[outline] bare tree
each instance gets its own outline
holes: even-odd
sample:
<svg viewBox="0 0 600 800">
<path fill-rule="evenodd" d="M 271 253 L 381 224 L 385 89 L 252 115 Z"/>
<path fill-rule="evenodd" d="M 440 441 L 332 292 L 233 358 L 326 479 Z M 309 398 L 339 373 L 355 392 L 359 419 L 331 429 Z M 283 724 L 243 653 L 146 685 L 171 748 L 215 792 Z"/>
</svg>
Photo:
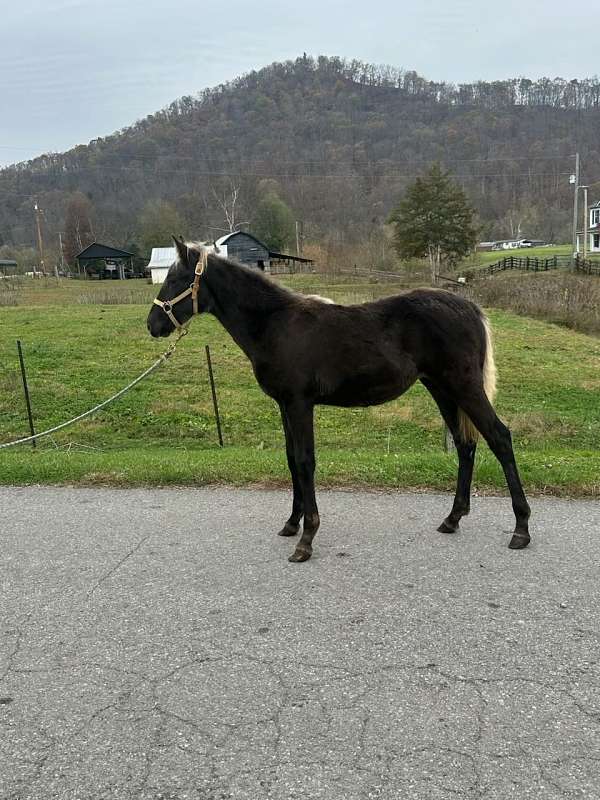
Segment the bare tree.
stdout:
<svg viewBox="0 0 600 800">
<path fill-rule="evenodd" d="M 236 230 L 236 207 L 240 192 L 240 187 L 239 183 L 235 183 L 232 178 L 228 180 L 228 185 L 218 192 L 211 185 L 211 191 L 218 206 L 225 216 L 226 223 L 231 233 Z"/>
<path fill-rule="evenodd" d="M 89 199 L 82 192 L 76 192 L 71 198 L 66 208 L 65 231 L 63 246 L 63 252 L 68 264 L 73 266 L 77 254 L 95 240 L 92 221 L 93 207 Z"/>
</svg>

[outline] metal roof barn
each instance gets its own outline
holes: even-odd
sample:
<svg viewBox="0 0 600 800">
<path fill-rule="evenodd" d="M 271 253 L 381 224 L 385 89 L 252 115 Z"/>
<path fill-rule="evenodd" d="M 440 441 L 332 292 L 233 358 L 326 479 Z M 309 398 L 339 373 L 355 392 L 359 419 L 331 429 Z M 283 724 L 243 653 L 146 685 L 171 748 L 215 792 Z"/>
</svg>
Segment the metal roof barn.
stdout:
<svg viewBox="0 0 600 800">
<path fill-rule="evenodd" d="M 176 247 L 158 247 L 151 250 L 151 257 L 146 269 L 150 270 L 151 278 L 153 284 L 163 284 L 170 267 L 177 259 Z"/>
</svg>

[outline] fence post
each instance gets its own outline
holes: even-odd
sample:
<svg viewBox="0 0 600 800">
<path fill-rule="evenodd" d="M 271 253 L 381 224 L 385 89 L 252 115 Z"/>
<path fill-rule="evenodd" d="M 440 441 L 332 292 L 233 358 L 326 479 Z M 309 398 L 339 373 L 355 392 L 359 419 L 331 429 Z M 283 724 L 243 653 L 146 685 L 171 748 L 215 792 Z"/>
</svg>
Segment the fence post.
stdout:
<svg viewBox="0 0 600 800">
<path fill-rule="evenodd" d="M 21 340 L 16 340 L 20 364 L 23 385 L 29 422 L 31 436 L 35 436 L 35 432 L 28 386 L 24 361 L 21 344 Z M 36 440 L 35 437 L 32 441 L 32 447 L 36 449 Z"/>
<path fill-rule="evenodd" d="M 206 355 L 209 373 L 209 377 L 211 386 L 211 390 L 216 422 L 219 442 L 220 446 L 224 446 L 223 442 L 220 419 L 215 385 L 212 367 L 209 345 L 207 344 L 205 348 Z"/>
<path fill-rule="evenodd" d="M 443 434 L 442 445 L 445 452 L 451 452 L 455 450 L 455 445 L 453 437 L 451 432 L 448 426 L 444 423 L 443 430 Z"/>
</svg>

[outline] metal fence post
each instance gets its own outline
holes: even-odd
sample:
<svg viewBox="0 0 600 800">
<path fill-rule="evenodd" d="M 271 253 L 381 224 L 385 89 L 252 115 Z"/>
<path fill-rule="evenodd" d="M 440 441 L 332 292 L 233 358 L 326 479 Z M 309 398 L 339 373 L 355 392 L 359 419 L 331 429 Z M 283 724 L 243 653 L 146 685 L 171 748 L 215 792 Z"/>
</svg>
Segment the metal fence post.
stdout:
<svg viewBox="0 0 600 800">
<path fill-rule="evenodd" d="M 213 403 L 218 435 L 219 443 L 222 448 L 224 445 L 222 435 L 220 419 L 215 385 L 212 367 L 209 345 L 206 345 L 205 348 L 210 380 Z"/>
<path fill-rule="evenodd" d="M 28 386 L 24 361 L 22 350 L 21 341 L 17 340 L 17 346 L 20 364 L 23 385 L 29 422 L 30 430 L 32 436 L 35 436 L 35 432 Z M 36 441 L 34 437 L 32 440 L 32 447 L 36 449 Z"/>
</svg>

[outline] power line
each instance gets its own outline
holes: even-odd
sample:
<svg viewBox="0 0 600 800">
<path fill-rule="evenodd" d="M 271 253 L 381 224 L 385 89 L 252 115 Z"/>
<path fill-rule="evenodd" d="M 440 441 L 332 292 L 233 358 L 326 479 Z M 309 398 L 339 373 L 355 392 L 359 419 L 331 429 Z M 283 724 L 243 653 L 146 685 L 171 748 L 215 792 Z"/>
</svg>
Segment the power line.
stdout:
<svg viewBox="0 0 600 800">
<path fill-rule="evenodd" d="M 482 156 L 474 158 L 457 158 L 446 156 L 446 160 L 453 163 L 462 163 L 518 161 L 562 160 L 575 157 L 573 153 L 565 153 L 565 154 L 518 156 L 505 155 L 501 156 Z M 321 164 L 328 163 L 327 159 L 278 159 L 279 164 Z M 109 152 L 102 152 L 102 148 L 95 148 L 94 145 L 78 145 L 88 148 L 91 152 L 98 153 L 105 158 L 121 158 L 121 154 L 113 154 Z M 403 163 L 433 163 L 441 159 L 432 158 L 395 159 Z M 152 161 L 163 156 L 137 154 L 139 155 L 128 155 L 128 160 Z M 47 156 L 61 158 L 69 155 L 69 151 L 41 153 L 32 160 Z M 198 156 L 174 155 L 177 160 L 197 160 Z M 351 163 L 374 163 L 366 158 L 354 158 Z M 0 145 L 0 149 L 31 149 L 16 146 L 13 148 L 8 145 Z M 256 159 L 252 163 L 269 163 L 265 160 Z M 1 169 L 10 169 L 11 165 Z"/>
<path fill-rule="evenodd" d="M 304 178 L 321 180 L 326 179 L 338 179 L 361 180 L 369 179 L 410 180 L 422 177 L 422 173 L 381 172 L 351 173 L 292 171 L 275 172 L 271 171 L 260 171 L 254 172 L 246 170 L 221 171 L 213 170 L 196 171 L 190 172 L 184 168 L 172 169 L 141 170 L 135 167 L 127 166 L 111 167 L 97 165 L 80 167 L 67 173 L 62 172 L 59 178 L 75 178 L 79 175 L 97 171 L 114 174 L 132 171 L 147 177 L 158 177 L 166 175 L 183 175 L 193 178 L 217 177 L 222 178 L 274 178 L 289 179 Z M 570 170 L 550 173 L 526 172 L 513 173 L 509 172 L 452 173 L 451 178 L 465 180 L 480 180 L 484 178 L 528 178 L 555 178 L 571 175 Z M 2 191 L 3 196 L 29 198 L 36 195 Z M 46 179 L 53 176 L 47 175 L 38 175 L 31 178 L 39 177 Z M 60 190 L 57 186 L 46 189 L 50 191 Z"/>
</svg>

